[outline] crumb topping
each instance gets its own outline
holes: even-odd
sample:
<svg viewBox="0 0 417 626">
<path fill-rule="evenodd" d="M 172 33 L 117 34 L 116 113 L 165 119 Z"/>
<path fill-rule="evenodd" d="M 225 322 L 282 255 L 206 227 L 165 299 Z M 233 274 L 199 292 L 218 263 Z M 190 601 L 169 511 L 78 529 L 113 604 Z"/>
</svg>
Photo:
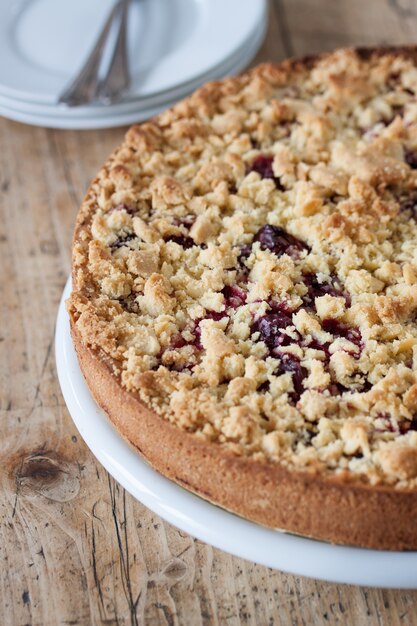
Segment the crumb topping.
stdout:
<svg viewBox="0 0 417 626">
<path fill-rule="evenodd" d="M 136 393 L 144 403 L 173 424 L 239 454 L 296 468 L 359 477 L 373 484 L 384 482 L 403 489 L 417 484 L 417 55 L 399 51 L 375 55 L 343 49 L 310 61 L 261 66 L 242 76 L 210 84 L 152 121 L 129 129 L 124 142 L 95 179 L 79 215 L 73 254 L 73 291 L 68 306 L 84 343 L 102 354 L 127 391 Z"/>
</svg>

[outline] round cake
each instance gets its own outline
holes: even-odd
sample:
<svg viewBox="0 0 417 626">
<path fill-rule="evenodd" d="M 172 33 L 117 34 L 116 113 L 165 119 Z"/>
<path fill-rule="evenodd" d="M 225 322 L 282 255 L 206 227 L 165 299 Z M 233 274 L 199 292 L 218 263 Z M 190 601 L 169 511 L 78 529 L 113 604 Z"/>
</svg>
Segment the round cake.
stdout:
<svg viewBox="0 0 417 626">
<path fill-rule="evenodd" d="M 73 246 L 73 291 L 68 303 L 72 333 L 81 368 L 93 395 L 119 431 L 161 473 L 203 497 L 246 518 L 271 527 L 337 543 L 393 550 L 417 549 L 417 54 L 413 48 L 377 50 L 347 49 L 315 57 L 262 65 L 239 77 L 211 83 L 151 121 L 131 128 L 91 185 L 78 215 Z"/>
</svg>

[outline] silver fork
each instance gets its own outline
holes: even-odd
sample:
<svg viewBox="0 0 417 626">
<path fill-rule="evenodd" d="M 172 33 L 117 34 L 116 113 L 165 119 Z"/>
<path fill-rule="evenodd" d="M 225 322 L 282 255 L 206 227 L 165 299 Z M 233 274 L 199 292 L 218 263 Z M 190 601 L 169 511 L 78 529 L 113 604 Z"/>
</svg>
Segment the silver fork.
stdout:
<svg viewBox="0 0 417 626">
<path fill-rule="evenodd" d="M 122 0 L 120 20 L 120 27 L 117 34 L 116 42 L 111 60 L 105 77 L 99 86 L 98 93 L 99 100 L 106 104 L 110 104 L 118 100 L 123 93 L 126 92 L 130 85 L 130 78 L 127 43 L 127 29 L 128 15 L 130 0 Z"/>
<path fill-rule="evenodd" d="M 130 83 L 128 64 L 126 28 L 128 13 L 129 0 L 118 0 L 112 9 L 96 42 L 88 58 L 79 73 L 64 90 L 60 96 L 58 102 L 70 106 L 77 106 L 89 103 L 97 99 L 102 92 L 103 100 L 107 105 L 117 99 L 123 90 L 127 89 Z M 114 48 L 111 56 L 111 60 L 104 78 L 100 80 L 99 73 L 102 59 L 112 27 L 116 20 L 117 32 L 114 41 Z M 110 80 L 109 88 L 107 85 Z"/>
</svg>

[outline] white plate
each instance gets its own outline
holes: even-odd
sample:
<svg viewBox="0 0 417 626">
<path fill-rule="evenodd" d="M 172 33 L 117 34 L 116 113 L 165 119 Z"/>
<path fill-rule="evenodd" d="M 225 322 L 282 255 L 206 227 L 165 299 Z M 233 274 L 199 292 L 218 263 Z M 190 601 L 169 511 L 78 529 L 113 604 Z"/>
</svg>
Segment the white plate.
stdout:
<svg viewBox="0 0 417 626">
<path fill-rule="evenodd" d="M 0 106 L 23 113 L 28 113 L 32 115 L 49 116 L 67 118 L 96 117 L 125 114 L 130 112 L 135 113 L 139 111 L 159 107 L 167 107 L 166 103 L 179 99 L 190 93 L 206 82 L 240 71 L 252 60 L 263 41 L 266 29 L 266 19 L 252 33 L 248 41 L 245 41 L 239 50 L 222 64 L 194 80 L 186 84 L 155 95 L 142 98 L 127 100 L 109 106 L 99 105 L 92 105 L 75 107 L 31 102 L 19 99 L 11 98 L 0 93 Z"/>
<path fill-rule="evenodd" d="M 132 95 L 147 96 L 167 90 L 195 79 L 230 57 L 249 36 L 255 25 L 260 23 L 266 10 L 266 0 L 132 0 L 129 23 L 129 45 L 132 79 Z M 10 97 L 36 102 L 55 104 L 60 93 L 82 64 L 95 40 L 115 0 L 1 0 L 0 5 L 0 92 Z"/>
<path fill-rule="evenodd" d="M 81 435 L 93 453 L 113 477 L 121 483 L 123 487 L 146 506 L 172 524 L 195 537 L 234 555 L 293 574 L 306 576 L 334 582 L 389 588 L 417 588 L 417 552 L 388 552 L 338 546 L 275 531 L 245 520 L 207 502 L 158 474 L 123 440 L 93 400 L 82 376 L 70 336 L 69 322 L 64 303 L 70 292 L 70 281 L 67 282 L 58 312 L 55 343 L 57 370 L 62 392 L 70 413 Z"/>
<path fill-rule="evenodd" d="M 172 100 L 164 101 L 159 105 L 143 108 L 134 106 L 128 107 L 126 112 L 114 113 L 114 107 L 107 107 L 106 110 L 95 116 L 86 115 L 66 116 L 54 115 L 59 107 L 52 107 L 43 113 L 34 113 L 21 107 L 21 101 L 12 100 L 10 105 L 2 103 L 6 100 L 0 96 L 0 115 L 16 121 L 50 128 L 71 129 L 97 129 L 121 126 L 143 121 L 159 113 L 163 110 L 170 107 L 182 97 L 186 96 L 192 89 L 188 90 Z M 223 67 L 222 72 L 209 76 L 207 80 L 212 80 L 237 74 L 249 64 L 262 42 L 264 35 L 264 29 L 262 29 L 247 50 L 245 56 L 240 58 L 238 62 L 227 68 Z M 201 85 L 198 81 L 195 88 Z"/>
</svg>

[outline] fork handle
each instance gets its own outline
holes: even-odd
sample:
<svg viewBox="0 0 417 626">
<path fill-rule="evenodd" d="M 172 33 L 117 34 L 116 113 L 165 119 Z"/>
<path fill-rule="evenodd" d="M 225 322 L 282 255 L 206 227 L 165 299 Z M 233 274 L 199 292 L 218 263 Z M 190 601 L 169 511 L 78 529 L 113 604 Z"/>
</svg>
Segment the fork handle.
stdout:
<svg viewBox="0 0 417 626">
<path fill-rule="evenodd" d="M 130 0 L 122 0 L 119 28 L 116 42 L 111 60 L 109 64 L 108 70 L 99 87 L 98 92 L 99 98 L 104 104 L 109 104 L 117 100 L 130 85 L 130 78 L 127 43 L 127 25 Z"/>
<path fill-rule="evenodd" d="M 115 19 L 123 8 L 124 0 L 118 0 L 112 9 L 98 38 L 91 52 L 77 76 L 70 83 L 59 96 L 58 103 L 70 106 L 78 106 L 90 102 L 96 98 L 99 82 L 99 71 L 104 49 L 113 23 Z"/>
</svg>

